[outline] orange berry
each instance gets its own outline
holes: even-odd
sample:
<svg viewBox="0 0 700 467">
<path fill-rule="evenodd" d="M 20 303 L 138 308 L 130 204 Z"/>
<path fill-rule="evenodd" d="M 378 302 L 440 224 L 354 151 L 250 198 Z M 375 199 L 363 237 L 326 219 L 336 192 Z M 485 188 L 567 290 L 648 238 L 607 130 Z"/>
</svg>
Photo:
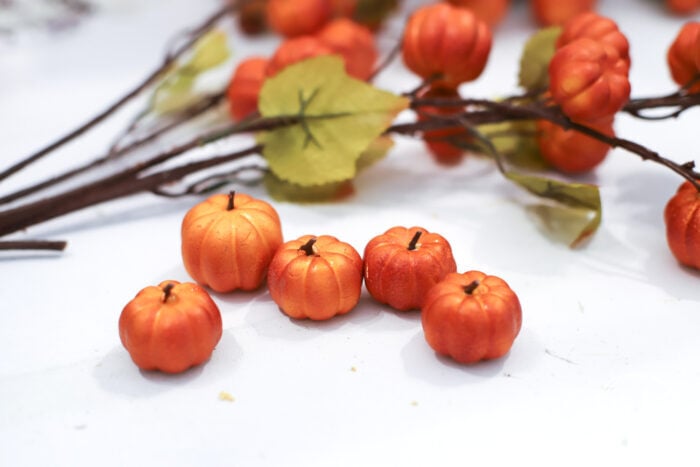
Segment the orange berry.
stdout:
<svg viewBox="0 0 700 467">
<path fill-rule="evenodd" d="M 567 130 L 551 122 L 540 119 L 537 123 L 537 141 L 541 156 L 559 171 L 567 173 L 581 173 L 590 171 L 604 160 L 610 148 L 608 145 L 594 138 L 574 130 Z M 612 120 L 593 124 L 586 125 L 608 136 L 613 136 L 614 132 Z"/>
<path fill-rule="evenodd" d="M 257 106 L 259 93 L 266 77 L 266 71 L 269 59 L 262 57 L 252 57 L 244 60 L 239 63 L 229 84 L 227 90 L 227 95 L 230 112 L 234 120 L 240 120 L 257 110 Z"/>
<path fill-rule="evenodd" d="M 596 0 L 530 0 L 530 9 L 537 23 L 544 26 L 557 25 L 561 25 L 578 14 L 595 9 Z"/>
<path fill-rule="evenodd" d="M 272 77 L 289 65 L 314 57 L 324 55 L 331 55 L 335 52 L 324 44 L 315 36 L 302 36 L 294 38 L 288 39 L 281 43 L 269 61 L 266 71 L 267 77 Z"/>
</svg>

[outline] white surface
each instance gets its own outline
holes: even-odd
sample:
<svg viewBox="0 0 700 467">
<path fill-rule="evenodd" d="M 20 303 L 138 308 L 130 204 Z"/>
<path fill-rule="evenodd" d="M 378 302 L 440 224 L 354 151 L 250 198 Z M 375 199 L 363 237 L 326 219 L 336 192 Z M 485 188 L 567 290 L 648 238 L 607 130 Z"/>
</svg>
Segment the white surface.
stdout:
<svg viewBox="0 0 700 467">
<path fill-rule="evenodd" d="M 102 205 L 28 230 L 11 238 L 67 239 L 70 245 L 63 254 L 2 253 L 0 263 L 0 465 L 160 465 L 321 466 L 487 465 L 523 461 L 549 465 L 630 465 L 641 460 L 661 465 L 696 465 L 700 390 L 700 274 L 677 266 L 665 243 L 662 209 L 681 180 L 666 170 L 616 150 L 595 173 L 582 179 L 600 184 L 604 205 L 604 225 L 588 245 L 576 251 L 546 239 L 525 209 L 533 200 L 500 177 L 489 163 L 472 158 L 454 169 L 435 166 L 416 142 L 402 139 L 388 158 L 358 177 L 356 195 L 338 204 L 310 205 L 277 204 L 286 240 L 308 233 L 336 235 L 362 251 L 368 239 L 394 225 L 421 225 L 450 239 L 460 270 L 477 269 L 503 277 L 521 298 L 524 319 L 521 334 L 505 359 L 461 367 L 436 356 L 423 340 L 418 313 L 397 313 L 374 303 L 366 294 L 352 314 L 323 323 L 289 321 L 264 291 L 214 295 L 224 318 L 224 334 L 209 363 L 176 376 L 139 372 L 118 340 L 117 320 L 122 308 L 141 288 L 167 279 L 188 280 L 179 255 L 179 226 L 183 215 L 198 199 L 167 200 L 145 195 Z M 3 165 L 33 151 L 98 111 L 145 76 L 159 60 L 168 37 L 213 9 L 214 1 L 128 2 L 82 23 L 78 29 L 55 38 L 32 32 L 0 45 L 0 128 Z M 665 65 L 665 51 L 684 20 L 663 15 L 653 1 L 601 0 L 600 11 L 615 18 L 632 43 L 633 96 L 659 95 L 674 90 Z M 470 95 L 490 97 L 516 92 L 517 55 L 533 27 L 520 3 L 498 29 L 489 65 L 479 81 L 464 88 Z M 617 132 L 683 162 L 697 156 L 698 109 L 673 122 L 642 122 L 619 117 Z M 128 118 L 128 111 L 87 138 L 6 182 L 2 191 L 32 181 L 79 158 L 101 153 Z M 378 84 L 396 91 L 407 90 L 416 82 L 396 65 Z M 269 39 L 255 44 L 235 43 L 238 58 L 275 42 Z M 235 396 L 234 403 L 218 399 L 221 390 Z M 258 187 L 248 192 L 266 197 Z"/>
</svg>

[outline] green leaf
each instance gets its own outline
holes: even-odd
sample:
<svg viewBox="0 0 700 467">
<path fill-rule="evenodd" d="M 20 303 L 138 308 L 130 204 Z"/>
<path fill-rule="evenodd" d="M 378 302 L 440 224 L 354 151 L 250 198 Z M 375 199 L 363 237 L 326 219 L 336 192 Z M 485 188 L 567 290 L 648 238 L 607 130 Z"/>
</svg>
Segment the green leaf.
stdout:
<svg viewBox="0 0 700 467">
<path fill-rule="evenodd" d="M 557 39 L 561 33 L 561 27 L 555 25 L 554 27 L 544 28 L 539 30 L 529 38 L 524 47 L 520 62 L 519 81 L 520 86 L 530 91 L 535 91 L 546 89 L 549 84 L 548 67 L 551 59 L 555 52 L 555 44 Z"/>
<path fill-rule="evenodd" d="M 172 68 L 166 77 L 156 88 L 151 98 L 150 106 L 153 111 L 159 114 L 166 114 L 178 111 L 194 103 L 199 97 L 193 90 L 194 86 L 199 75 L 225 62 L 230 56 L 226 32 L 219 30 L 212 30 L 203 36 L 194 44 L 191 56 L 185 63 Z"/>
<path fill-rule="evenodd" d="M 343 60 L 336 56 L 323 56 L 306 60 L 288 67 L 280 73 L 265 82 L 259 96 L 259 111 L 263 117 L 272 118 L 279 117 L 291 119 L 293 123 L 283 127 L 259 133 L 257 137 L 259 143 L 264 145 L 263 153 L 271 169 L 280 179 L 304 186 L 320 185 L 348 180 L 355 176 L 357 169 L 357 161 L 370 144 L 386 130 L 398 113 L 408 107 L 409 100 L 386 91 L 380 90 L 367 83 L 351 78 L 345 73 Z"/>
<path fill-rule="evenodd" d="M 580 245 L 583 241 L 595 233 L 601 222 L 602 214 L 602 209 L 599 191 L 597 186 L 589 184 L 575 183 L 569 183 L 538 176 L 520 174 L 507 171 L 504 175 L 509 179 L 537 196 L 550 200 L 557 204 L 543 204 L 531 208 L 531 212 L 539 217 L 544 228 L 557 239 L 564 240 L 573 247 Z"/>
<path fill-rule="evenodd" d="M 481 125 L 476 128 L 479 133 L 490 140 L 496 150 L 511 164 L 522 169 L 534 171 L 541 171 L 549 168 L 549 164 L 541 156 L 536 139 L 536 121 L 506 121 L 498 123 Z M 490 153 L 487 148 L 486 153 Z"/>
</svg>

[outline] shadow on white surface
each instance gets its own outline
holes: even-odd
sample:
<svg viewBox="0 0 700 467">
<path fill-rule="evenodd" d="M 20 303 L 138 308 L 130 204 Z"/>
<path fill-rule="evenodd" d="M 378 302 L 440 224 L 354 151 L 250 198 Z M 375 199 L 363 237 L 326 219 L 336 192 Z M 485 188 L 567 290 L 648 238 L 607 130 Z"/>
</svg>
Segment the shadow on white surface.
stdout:
<svg viewBox="0 0 700 467">
<path fill-rule="evenodd" d="M 106 391 L 131 398 L 144 398 L 153 397 L 179 387 L 205 383 L 213 378 L 219 379 L 233 372 L 237 363 L 241 358 L 243 352 L 231 333 L 224 331 L 221 339 L 210 359 L 202 364 L 191 368 L 179 374 L 168 374 L 157 371 L 147 371 L 141 370 L 132 362 L 127 351 L 121 346 L 116 347 L 107 353 L 103 359 L 94 368 L 93 375 L 100 386 Z"/>
</svg>

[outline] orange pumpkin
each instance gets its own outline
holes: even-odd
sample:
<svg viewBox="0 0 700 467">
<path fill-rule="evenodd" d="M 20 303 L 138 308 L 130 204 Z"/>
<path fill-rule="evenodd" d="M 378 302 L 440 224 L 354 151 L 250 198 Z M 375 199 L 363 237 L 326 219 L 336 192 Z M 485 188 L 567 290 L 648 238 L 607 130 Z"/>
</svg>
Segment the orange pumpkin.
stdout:
<svg viewBox="0 0 700 467">
<path fill-rule="evenodd" d="M 402 48 L 403 61 L 408 68 L 425 80 L 431 80 L 433 87 L 457 88 L 460 84 L 476 79 L 485 68 L 492 44 L 492 36 L 489 26 L 469 10 L 444 3 L 439 3 L 418 8 L 410 17 L 405 27 Z"/>
<path fill-rule="evenodd" d="M 315 33 L 330 19 L 332 12 L 330 0 L 268 0 L 266 11 L 268 24 L 274 31 L 286 37 L 295 37 Z"/>
<path fill-rule="evenodd" d="M 468 364 L 482 360 L 499 358 L 509 351 L 521 328 L 522 322 L 521 306 L 517 296 L 504 280 L 498 277 L 487 275 L 479 271 L 471 271 L 461 274 L 455 273 L 449 274 L 428 292 L 421 313 L 422 325 L 426 341 L 439 354 L 449 356 L 457 362 Z"/>
<path fill-rule="evenodd" d="M 665 4 L 668 10 L 676 14 L 681 15 L 689 15 L 693 14 L 700 9 L 700 0 L 666 0 Z"/>
<path fill-rule="evenodd" d="M 316 36 L 301 36 L 283 41 L 278 47 L 269 62 L 266 71 L 266 75 L 271 78 L 288 66 L 316 56 L 327 55 L 331 55 L 335 53 L 331 48 L 324 44 Z"/>
<path fill-rule="evenodd" d="M 561 25 L 578 14 L 595 9 L 596 4 L 596 0 L 530 0 L 530 9 L 537 23 L 544 26 L 557 25 Z"/>
<path fill-rule="evenodd" d="M 121 341 L 136 365 L 143 370 L 158 370 L 169 373 L 177 373 L 204 362 L 209 359 L 222 334 L 222 321 L 218 307 L 205 290 L 194 283 L 180 283 L 176 281 L 165 281 L 156 286 L 145 287 L 123 309 L 119 319 L 119 332 Z"/>
<path fill-rule="evenodd" d="M 700 22 L 687 22 L 680 30 L 667 52 L 667 60 L 673 80 L 680 86 L 686 86 L 694 79 L 700 78 Z M 700 92 L 700 80 L 689 87 L 689 92 Z"/>
<path fill-rule="evenodd" d="M 548 70 L 550 80 L 549 91 L 555 102 L 560 105 L 565 114 L 572 119 L 581 122 L 609 119 L 628 102 L 631 88 L 628 76 L 629 66 L 615 51 L 590 38 L 580 38 L 557 50 L 550 62 Z"/>
<path fill-rule="evenodd" d="M 700 270 L 700 192 L 687 180 L 679 188 L 675 195 L 670 199 L 665 208 L 664 214 L 668 244 L 674 256 L 682 264 Z"/>
<path fill-rule="evenodd" d="M 373 33 L 369 29 L 349 19 L 341 18 L 330 22 L 315 35 L 322 43 L 344 58 L 346 71 L 349 75 L 361 80 L 367 80 L 373 73 L 378 54 Z"/>
<path fill-rule="evenodd" d="M 453 5 L 469 9 L 474 12 L 476 16 L 484 21 L 490 26 L 495 26 L 501 21 L 508 11 L 511 0 L 447 0 Z"/>
<path fill-rule="evenodd" d="M 447 165 L 455 165 L 462 161 L 465 153 L 464 148 L 451 141 L 458 141 L 465 144 L 473 140 L 465 128 L 460 125 L 434 130 L 427 130 L 423 132 L 423 139 L 425 144 L 433 158 L 440 164 Z M 464 111 L 464 108 L 460 106 L 423 106 L 417 109 L 419 121 L 425 121 L 431 118 L 447 117 L 456 115 Z M 460 95 L 456 90 L 439 88 L 431 88 L 420 97 L 427 98 L 454 98 L 459 99 Z"/>
<path fill-rule="evenodd" d="M 365 247 L 364 256 L 364 276 L 366 287 L 373 298 L 394 308 L 403 311 L 420 308 L 429 289 L 443 278 L 448 273 L 456 271 L 456 265 L 449 242 L 439 234 L 429 232 L 421 227 L 413 227 L 409 228 L 397 226 L 371 239 Z"/>
<path fill-rule="evenodd" d="M 601 163 L 605 158 L 610 149 L 608 145 L 601 141 L 574 130 L 567 130 L 556 124 L 541 119 L 537 124 L 537 142 L 541 155 L 559 171 L 567 173 L 583 173 L 591 170 Z M 608 136 L 614 136 L 613 121 L 609 120 L 593 124 L 588 124 L 588 126 Z"/>
<path fill-rule="evenodd" d="M 250 57 L 240 62 L 236 69 L 227 89 L 227 95 L 231 117 L 236 121 L 241 120 L 256 111 L 257 111 L 258 97 L 263 84 L 266 78 L 266 71 L 269 59 L 262 57 Z"/>
<path fill-rule="evenodd" d="M 617 24 L 611 19 L 591 11 L 577 15 L 565 23 L 559 36 L 556 43 L 556 47 L 560 48 L 578 39 L 585 37 L 595 40 L 605 46 L 610 47 L 617 52 L 620 58 L 625 61 L 628 67 L 630 66 L 629 43 L 626 37 L 619 29 Z"/>
<path fill-rule="evenodd" d="M 352 310 L 358 302 L 361 293 L 362 275 L 362 259 L 359 254 L 352 246 L 330 235 L 315 236 L 307 235 L 286 243 L 279 248 L 270 265 L 268 279 L 268 286 L 271 296 L 285 314 L 296 319 L 326 320 L 334 316 L 344 314 Z"/>
<path fill-rule="evenodd" d="M 183 262 L 188 273 L 194 280 L 218 292 L 229 292 L 237 289 L 250 290 L 258 288 L 265 278 L 269 264 L 276 250 L 282 243 L 282 232 L 279 216 L 273 207 L 268 203 L 245 194 L 232 192 L 228 195 L 224 194 L 214 195 L 190 209 L 184 217 L 181 229 Z"/>
</svg>

